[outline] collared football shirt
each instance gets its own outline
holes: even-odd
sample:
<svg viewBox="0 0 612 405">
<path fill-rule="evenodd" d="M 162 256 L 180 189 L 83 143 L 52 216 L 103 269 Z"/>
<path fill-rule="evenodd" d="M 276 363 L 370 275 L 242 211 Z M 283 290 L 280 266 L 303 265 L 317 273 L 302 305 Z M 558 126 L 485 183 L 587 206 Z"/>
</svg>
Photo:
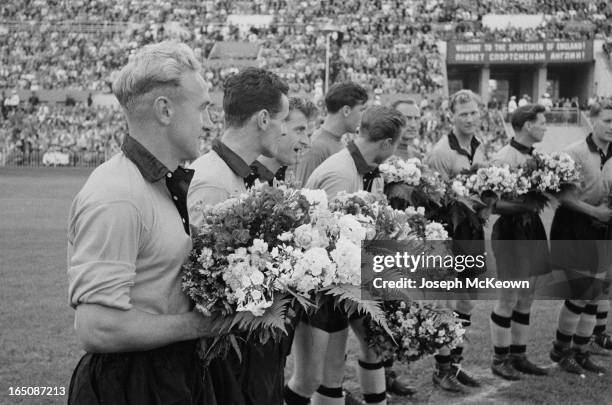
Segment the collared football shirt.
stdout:
<svg viewBox="0 0 612 405">
<path fill-rule="evenodd" d="M 76 307 L 81 304 L 96 304 L 118 309 L 128 310 L 134 307 L 152 314 L 178 314 L 188 312 L 191 306 L 190 301 L 182 290 L 181 267 L 191 248 L 191 239 L 186 230 L 185 197 L 181 190 L 186 188 L 190 172 L 182 169 L 174 182 L 175 175 L 134 139 L 127 136 L 122 147 L 122 151 L 96 169 L 76 196 L 70 209 L 68 235 L 68 265 L 69 297 L 71 306 Z"/>
<path fill-rule="evenodd" d="M 447 136 L 441 138 L 435 145 L 426 160 L 426 164 L 432 169 L 438 172 L 446 178 L 453 178 L 462 172 L 469 169 L 476 164 L 483 164 L 486 160 L 481 143 L 476 137 L 472 137 L 471 144 L 471 151 L 466 151 L 461 147 L 455 134 L 451 131 Z"/>
</svg>

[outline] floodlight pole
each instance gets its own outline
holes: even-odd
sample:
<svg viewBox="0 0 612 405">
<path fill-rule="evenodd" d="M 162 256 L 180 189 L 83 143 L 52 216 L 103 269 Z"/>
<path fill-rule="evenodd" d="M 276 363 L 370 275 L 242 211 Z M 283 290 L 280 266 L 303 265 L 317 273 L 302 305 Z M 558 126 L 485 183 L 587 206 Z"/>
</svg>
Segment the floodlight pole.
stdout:
<svg viewBox="0 0 612 405">
<path fill-rule="evenodd" d="M 331 33 L 330 32 L 326 32 L 326 53 L 325 74 L 325 94 L 327 94 L 329 85 L 329 72 L 330 50 L 330 37 Z"/>
<path fill-rule="evenodd" d="M 322 30 L 326 37 L 326 52 L 325 61 L 326 59 L 325 66 L 325 85 L 324 87 L 326 95 L 329 87 L 329 76 L 330 52 L 331 54 L 330 45 L 330 37 L 333 32 L 337 32 L 339 29 L 330 22 L 328 22 L 323 28 Z"/>
</svg>

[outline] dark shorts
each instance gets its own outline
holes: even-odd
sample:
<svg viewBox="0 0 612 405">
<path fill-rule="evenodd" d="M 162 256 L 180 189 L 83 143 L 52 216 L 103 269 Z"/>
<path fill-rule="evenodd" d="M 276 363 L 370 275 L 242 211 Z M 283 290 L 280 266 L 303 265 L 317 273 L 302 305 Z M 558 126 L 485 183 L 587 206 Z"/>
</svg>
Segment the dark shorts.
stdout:
<svg viewBox="0 0 612 405">
<path fill-rule="evenodd" d="M 349 327 L 349 318 L 346 312 L 340 308 L 334 306 L 334 297 L 330 296 L 325 296 L 322 303 L 314 314 L 310 316 L 306 314 L 302 317 L 302 320 L 309 325 L 314 328 L 320 329 L 328 333 L 333 333 L 341 331 Z"/>
<path fill-rule="evenodd" d="M 560 270 L 569 295 L 565 298 L 585 300 L 598 299 L 609 290 L 610 282 L 610 255 L 612 248 L 609 243 L 609 227 L 588 216 L 561 206 L 556 210 L 551 229 L 551 256 L 553 269 Z"/>
<path fill-rule="evenodd" d="M 215 397 L 219 405 L 255 405 L 262 404 L 283 405 L 284 370 L 286 362 L 289 341 L 284 339 L 279 342 L 270 339 L 264 344 L 257 344 L 253 342 L 240 341 L 241 359 L 232 347 L 225 359 L 216 359 L 212 361 L 208 368 L 214 387 Z"/>
<path fill-rule="evenodd" d="M 496 261 L 497 269 L 497 278 L 504 280 L 525 280 L 531 277 L 547 274 L 551 271 L 551 261 L 546 232 L 539 215 L 535 213 L 500 216 L 493 226 L 492 235 L 492 246 Z"/>
<path fill-rule="evenodd" d="M 212 387 L 204 382 L 201 364 L 197 355 L 195 341 L 187 341 L 148 351 L 104 354 L 88 353 L 81 358 L 70 381 L 68 405 L 93 405 L 102 404 L 125 405 L 131 404 L 156 405 L 172 404 L 183 405 L 215 405 Z"/>
<path fill-rule="evenodd" d="M 470 218 L 459 223 L 452 234 L 452 252 L 454 256 L 470 256 L 474 257 L 482 255 L 485 256 L 486 249 L 485 245 L 484 230 L 482 226 L 477 226 L 474 218 Z M 486 266 L 479 267 L 475 263 L 471 266 L 467 266 L 463 271 L 457 273 L 457 277 L 462 278 L 475 278 L 486 273 L 487 269 Z"/>
<path fill-rule="evenodd" d="M 552 263 L 554 268 L 561 269 L 587 271 L 591 273 L 597 273 L 599 268 L 599 262 L 598 241 L 608 240 L 608 227 L 596 221 L 591 217 L 564 207 L 561 207 L 556 210 L 553 220 L 550 234 Z"/>
<path fill-rule="evenodd" d="M 290 353 L 295 330 L 303 310 L 299 305 L 291 310 L 294 314 L 286 325 L 287 334 L 282 336 L 280 340 L 269 339 L 265 344 L 255 343 L 256 337 L 243 334 L 237 337 L 241 353 L 240 359 L 232 347 L 224 359 L 214 359 L 209 366 L 207 372 L 210 376 L 213 383 L 216 401 L 220 405 L 256 405 L 260 404 L 283 405 L 284 372 L 287 357 Z"/>
</svg>

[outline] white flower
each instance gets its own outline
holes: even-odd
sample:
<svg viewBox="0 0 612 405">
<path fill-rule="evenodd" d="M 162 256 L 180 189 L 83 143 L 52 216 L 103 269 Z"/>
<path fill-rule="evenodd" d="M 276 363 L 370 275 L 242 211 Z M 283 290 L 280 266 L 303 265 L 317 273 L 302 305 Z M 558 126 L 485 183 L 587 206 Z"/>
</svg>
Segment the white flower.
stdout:
<svg viewBox="0 0 612 405">
<path fill-rule="evenodd" d="M 469 191 L 460 181 L 454 180 L 452 184 L 452 190 L 457 196 L 462 197 L 466 197 L 469 195 Z"/>
<path fill-rule="evenodd" d="M 330 254 L 334 262 L 337 266 L 337 277 L 339 283 L 347 283 L 355 285 L 359 285 L 361 280 L 360 278 L 361 270 L 361 248 L 350 240 L 341 236 L 336 243 L 336 248 Z"/>
<path fill-rule="evenodd" d="M 207 269 L 214 265 L 214 259 L 212 258 L 213 250 L 207 247 L 204 247 L 201 252 L 200 256 L 198 258 L 198 262 L 200 262 L 203 268 Z"/>
<path fill-rule="evenodd" d="M 256 269 L 254 269 L 250 276 L 251 283 L 255 286 L 259 286 L 263 284 L 265 279 L 265 278 L 262 272 Z"/>
<path fill-rule="evenodd" d="M 258 290 L 252 290 L 251 293 L 251 297 L 252 297 L 254 301 L 258 301 L 262 299 L 263 298 L 263 294 Z"/>
<path fill-rule="evenodd" d="M 324 248 L 316 247 L 305 251 L 302 256 L 297 258 L 294 268 L 293 278 L 296 283 L 300 284 L 300 278 L 310 275 L 317 277 L 319 276 L 329 269 L 332 264 L 327 252 Z"/>
<path fill-rule="evenodd" d="M 366 236 L 366 230 L 353 215 L 343 215 L 338 219 L 338 224 L 340 231 L 340 235 L 346 237 L 352 242 L 360 245 Z"/>
<path fill-rule="evenodd" d="M 327 194 L 322 190 L 301 189 L 300 192 L 303 196 L 305 196 L 311 206 L 314 205 L 319 209 L 323 209 L 327 208 L 328 204 Z"/>
<path fill-rule="evenodd" d="M 415 216 L 423 216 L 425 215 L 425 211 L 424 207 L 418 207 L 415 209 L 414 207 L 410 206 L 406 208 L 405 213 L 409 215 L 410 217 Z"/>
<path fill-rule="evenodd" d="M 420 184 L 422 175 L 421 167 L 421 163 L 419 159 L 413 158 L 406 161 L 398 158 L 392 158 L 378 167 L 386 183 L 397 182 L 401 182 L 413 186 L 417 186 Z"/>
<path fill-rule="evenodd" d="M 435 222 L 431 222 L 426 225 L 425 232 L 425 238 L 428 240 L 448 240 L 449 238 L 447 231 L 444 228 L 442 224 Z"/>
<path fill-rule="evenodd" d="M 288 242 L 292 240 L 293 239 L 293 235 L 292 233 L 287 231 L 276 237 L 281 241 L 284 242 Z"/>
<path fill-rule="evenodd" d="M 264 241 L 261 239 L 254 239 L 252 245 L 249 249 L 251 253 L 255 254 L 260 253 L 258 254 L 262 254 L 268 251 L 268 244 Z"/>
<path fill-rule="evenodd" d="M 297 283 L 296 287 L 299 292 L 305 295 L 312 291 L 312 290 L 316 289 L 319 284 L 319 280 L 317 278 L 310 275 L 305 275 L 298 280 L 297 279 Z"/>
<path fill-rule="evenodd" d="M 329 243 L 326 237 L 319 232 L 317 228 L 313 228 L 311 224 L 303 224 L 294 230 L 294 239 L 295 245 L 301 248 L 306 250 L 315 247 L 326 247 Z"/>
<path fill-rule="evenodd" d="M 242 312 L 246 311 L 250 312 L 255 316 L 263 316 L 266 309 L 272 305 L 272 301 L 263 301 L 259 302 L 250 302 L 245 305 L 238 305 L 237 310 L 238 312 Z"/>
</svg>

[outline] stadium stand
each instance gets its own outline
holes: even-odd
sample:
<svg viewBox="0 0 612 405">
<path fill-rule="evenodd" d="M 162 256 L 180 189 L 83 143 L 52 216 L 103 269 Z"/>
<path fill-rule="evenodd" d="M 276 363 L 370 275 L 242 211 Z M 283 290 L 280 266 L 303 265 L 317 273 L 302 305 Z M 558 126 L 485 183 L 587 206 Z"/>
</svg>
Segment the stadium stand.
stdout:
<svg viewBox="0 0 612 405">
<path fill-rule="evenodd" d="M 131 1 L 125 0 L 26 0 L 0 3 L 0 88 L 5 90 L 0 101 L 3 112 L 0 116 L 0 142 L 3 162 L 42 161 L 42 153 L 53 146 L 73 156 L 86 152 L 104 155 L 113 151 L 124 128 L 121 114 L 114 108 L 86 107 L 88 95 L 107 93 L 119 67 L 124 65 L 132 52 L 145 44 L 171 38 L 187 42 L 206 65 L 205 77 L 213 93 L 219 94 L 224 79 L 243 65 L 254 64 L 273 70 L 287 81 L 293 94 L 321 97 L 325 75 L 326 29 L 332 22 L 336 28 L 331 35 L 330 64 L 330 82 L 351 80 L 366 86 L 378 102 L 395 98 L 395 94 L 411 94 L 418 100 L 424 100 L 424 134 L 432 142 L 446 131 L 443 101 L 446 87 L 445 66 L 438 44 L 445 40 L 496 40 L 505 41 L 609 37 L 612 7 L 606 2 L 535 0 L 500 0 L 464 2 L 444 0 L 400 0 L 388 1 L 342 0 L 272 0 L 238 1 L 214 0 Z M 523 14 L 532 14 L 540 13 L 541 23 L 537 27 L 521 28 L 519 23 Z M 511 25 L 503 29 L 494 29 L 485 22 L 500 15 L 506 16 Z M 503 124 L 498 124 L 496 115 L 483 124 L 490 133 L 502 133 Z M 18 109 L 4 104 L 18 90 Z M 30 106 L 28 101 L 34 91 L 43 106 Z M 216 112 L 218 129 L 210 133 L 212 139 L 222 129 L 222 117 Z M 556 100 L 556 106 L 572 105 L 568 100 Z M 72 164 L 84 159 L 70 158 Z M 71 98 L 78 106 L 68 106 Z M 40 109 L 50 111 L 41 116 Z M 202 149 L 209 147 L 204 139 Z"/>
</svg>

